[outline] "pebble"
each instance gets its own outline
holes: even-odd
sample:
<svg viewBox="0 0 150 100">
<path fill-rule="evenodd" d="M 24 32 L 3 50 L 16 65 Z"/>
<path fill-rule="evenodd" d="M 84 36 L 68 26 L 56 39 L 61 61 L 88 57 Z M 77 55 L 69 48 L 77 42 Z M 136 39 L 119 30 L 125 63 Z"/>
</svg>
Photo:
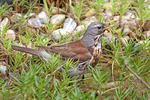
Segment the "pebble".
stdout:
<svg viewBox="0 0 150 100">
<path fill-rule="evenodd" d="M 6 36 L 9 40 L 14 41 L 16 39 L 16 35 L 14 31 L 14 30 L 9 29 L 8 31 L 7 29 Z"/>
<path fill-rule="evenodd" d="M 64 36 L 73 32 L 75 29 L 77 25 L 77 23 L 71 18 L 67 18 L 64 23 L 64 24 L 63 28 L 58 29 L 56 30 L 52 33 L 52 37 L 56 40 L 58 40 L 62 37 L 60 36 Z"/>
<path fill-rule="evenodd" d="M 80 25 L 78 26 L 77 26 L 74 32 L 75 33 L 79 33 L 84 31 L 86 27 L 84 26 L 86 25 Z"/>
<path fill-rule="evenodd" d="M 39 28 L 40 27 L 44 27 L 44 23 L 43 20 L 42 20 L 39 18 L 32 18 L 28 20 L 29 25 L 33 26 L 31 27 Z"/>
<path fill-rule="evenodd" d="M 150 5 L 148 5 L 147 8 L 150 9 Z"/>
<path fill-rule="evenodd" d="M 0 32 L 4 31 L 3 30 L 6 26 L 7 25 L 11 22 L 9 20 L 6 16 L 2 21 L 1 23 L 0 21 Z"/>
<path fill-rule="evenodd" d="M 115 21 L 119 21 L 120 16 L 114 16 L 113 19 Z"/>
<path fill-rule="evenodd" d="M 77 23 L 71 18 L 67 18 L 64 23 L 64 25 L 63 29 L 67 32 L 72 33 L 75 29 L 77 25 Z"/>
<path fill-rule="evenodd" d="M 43 11 L 41 12 L 34 18 L 30 18 L 28 21 L 29 25 L 31 25 L 31 26 L 36 28 L 43 27 L 44 27 L 44 24 L 47 24 L 49 21 L 50 20 L 46 13 L 46 12 Z"/>
<path fill-rule="evenodd" d="M 52 16 L 50 20 L 51 24 L 56 25 L 60 25 L 65 19 L 65 15 L 63 14 L 58 14 L 53 16 Z"/>
<path fill-rule="evenodd" d="M 5 75 L 6 74 L 6 70 L 7 70 L 6 66 L 2 65 L 0 65 L 0 72 Z"/>
<path fill-rule="evenodd" d="M 135 14 L 132 12 L 127 12 L 125 15 L 126 18 L 129 19 L 134 19 L 135 18 Z"/>
<path fill-rule="evenodd" d="M 48 17 L 46 12 L 43 11 L 41 12 L 37 15 L 37 18 L 41 19 L 43 22 L 44 23 L 48 23 L 50 19 L 48 18 L 50 17 Z"/>
<path fill-rule="evenodd" d="M 56 40 L 58 40 L 62 38 L 60 37 L 67 35 L 69 33 L 67 31 L 62 28 L 58 29 L 52 32 L 52 37 Z"/>
</svg>

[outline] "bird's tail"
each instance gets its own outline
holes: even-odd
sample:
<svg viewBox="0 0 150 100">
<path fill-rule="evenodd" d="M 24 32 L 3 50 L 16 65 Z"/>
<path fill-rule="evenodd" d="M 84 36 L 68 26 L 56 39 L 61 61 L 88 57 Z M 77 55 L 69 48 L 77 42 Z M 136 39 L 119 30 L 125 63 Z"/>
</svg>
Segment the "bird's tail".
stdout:
<svg viewBox="0 0 150 100">
<path fill-rule="evenodd" d="M 29 48 L 17 46 L 12 45 L 11 48 L 14 50 L 27 53 L 35 55 L 40 56 L 39 54 L 41 53 L 37 50 Z"/>
<path fill-rule="evenodd" d="M 43 59 L 47 61 L 50 61 L 50 58 L 52 58 L 52 55 L 48 53 L 44 50 L 37 50 L 29 48 L 17 46 L 12 46 L 14 45 L 10 46 L 13 48 L 11 49 L 18 51 L 27 53 L 32 54 L 38 56 Z"/>
</svg>

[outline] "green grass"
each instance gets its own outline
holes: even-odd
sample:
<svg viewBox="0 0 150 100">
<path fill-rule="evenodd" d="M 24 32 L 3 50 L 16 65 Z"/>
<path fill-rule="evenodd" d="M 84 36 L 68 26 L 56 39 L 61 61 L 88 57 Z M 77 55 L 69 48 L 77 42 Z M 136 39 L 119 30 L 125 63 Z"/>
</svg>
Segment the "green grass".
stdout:
<svg viewBox="0 0 150 100">
<path fill-rule="evenodd" d="M 41 29 L 42 33 L 37 31 L 33 32 L 30 28 L 26 26 L 26 19 L 22 17 L 18 22 L 19 23 L 10 24 L 4 28 L 1 32 L 0 38 L 1 42 L 0 44 L 1 48 L 0 53 L 0 60 L 5 62 L 9 71 L 9 77 L 0 77 L 0 100 L 50 100 L 102 100 L 148 100 L 150 96 L 150 90 L 142 83 L 126 68 L 124 62 L 126 58 L 128 61 L 128 66 L 133 70 L 143 79 L 150 85 L 150 38 L 145 36 L 141 35 L 142 40 L 138 39 L 132 39 L 131 37 L 126 47 L 118 38 L 116 42 L 107 43 L 105 38 L 102 39 L 104 52 L 105 50 L 108 53 L 102 55 L 102 57 L 96 67 L 89 67 L 90 72 L 86 74 L 84 79 L 80 76 L 69 77 L 66 69 L 61 72 L 56 68 L 61 61 L 66 63 L 65 67 L 68 68 L 74 64 L 71 59 L 63 61 L 62 60 L 60 55 L 54 56 L 52 57 L 51 62 L 46 62 L 39 58 L 35 56 L 27 56 L 23 53 L 11 50 L 11 45 L 29 45 L 31 42 L 33 49 L 37 45 L 41 45 L 45 46 L 50 44 L 54 45 L 67 43 L 75 39 L 75 40 L 80 39 L 83 33 L 77 33 L 74 37 L 69 35 L 62 37 L 60 41 L 54 41 L 51 37 L 51 32 L 60 26 L 54 26 L 49 23 L 46 25 L 45 29 Z M 117 15 L 124 16 L 125 13 L 133 9 L 136 13 L 136 17 L 140 17 L 140 20 L 144 22 L 150 18 L 149 14 L 150 10 L 146 8 L 146 4 L 150 4 L 143 1 L 145 0 L 140 0 L 137 3 L 136 0 L 132 0 L 129 3 L 128 0 L 113 0 L 112 5 L 112 11 L 113 15 Z M 116 24 L 116 22 L 108 22 L 104 20 L 104 16 L 99 12 L 104 8 L 100 5 L 107 3 L 103 0 L 81 0 L 75 2 L 72 9 L 73 15 L 77 17 L 77 21 L 81 22 L 82 15 L 85 15 L 86 11 L 83 6 L 85 6 L 90 9 L 91 8 L 95 9 L 96 13 L 96 18 L 100 21 L 106 22 L 107 23 Z M 21 11 L 25 11 L 22 8 L 29 9 L 24 15 L 27 13 L 35 12 L 38 7 L 37 2 L 24 2 L 20 5 L 21 7 Z M 7 29 L 11 29 L 15 30 L 14 26 L 18 26 L 18 30 L 16 34 L 17 38 L 17 42 L 8 40 L 5 34 Z M 9 7 L 6 5 L 0 8 L 0 18 L 6 17 L 11 18 L 8 15 L 12 10 L 13 5 Z M 53 8 L 53 4 L 50 8 L 44 0 L 44 6 L 49 17 L 52 17 L 51 12 Z M 118 28 L 117 26 L 112 29 L 112 34 L 117 35 L 117 38 L 124 36 L 122 35 L 120 36 L 114 33 Z M 134 47 L 132 46 L 141 41 L 145 41 L 144 44 Z M 135 33 L 138 34 L 142 34 L 142 30 L 140 29 Z M 110 49 L 105 48 L 105 44 L 112 48 Z M 131 52 L 134 48 L 136 51 Z M 87 6 L 88 2 L 91 6 Z M 116 81 L 118 83 L 115 85 Z M 112 83 L 112 85 L 109 84 Z"/>
</svg>

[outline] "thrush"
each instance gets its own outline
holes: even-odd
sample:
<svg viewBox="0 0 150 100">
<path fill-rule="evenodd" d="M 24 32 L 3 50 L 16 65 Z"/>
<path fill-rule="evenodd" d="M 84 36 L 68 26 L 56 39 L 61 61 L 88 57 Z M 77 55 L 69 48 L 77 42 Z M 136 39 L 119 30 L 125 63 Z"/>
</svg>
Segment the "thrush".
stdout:
<svg viewBox="0 0 150 100">
<path fill-rule="evenodd" d="M 36 46 L 39 48 L 38 50 L 30 48 L 16 46 L 12 45 L 12 49 L 14 50 L 23 52 L 35 55 L 40 57 L 41 58 L 45 59 L 46 61 L 50 61 L 51 57 L 51 54 L 59 54 L 63 57 L 66 58 L 70 58 L 74 61 L 78 61 L 77 60 L 80 62 L 75 68 L 74 66 L 69 69 L 69 71 L 71 70 L 73 71 L 69 72 L 71 76 L 78 75 L 84 73 L 85 68 L 87 68 L 87 65 L 90 64 L 94 66 L 96 65 L 98 60 L 98 56 L 100 55 L 101 49 L 101 37 L 106 29 L 107 29 L 107 26 L 103 23 L 97 22 L 93 22 L 87 27 L 86 31 L 83 36 L 81 40 L 77 40 L 77 41 L 66 44 L 53 46 Z"/>
</svg>

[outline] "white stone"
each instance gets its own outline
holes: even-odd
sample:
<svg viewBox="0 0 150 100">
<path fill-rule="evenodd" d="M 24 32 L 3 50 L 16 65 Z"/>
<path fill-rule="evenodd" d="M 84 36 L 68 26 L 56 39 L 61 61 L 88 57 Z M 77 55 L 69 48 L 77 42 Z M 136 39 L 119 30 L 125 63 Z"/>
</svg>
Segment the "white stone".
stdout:
<svg viewBox="0 0 150 100">
<path fill-rule="evenodd" d="M 62 23 L 65 19 L 65 15 L 63 14 L 59 14 L 52 16 L 50 20 L 51 24 L 56 25 L 58 25 Z"/>
<path fill-rule="evenodd" d="M 114 16 L 113 19 L 115 21 L 119 21 L 120 16 Z"/>
<path fill-rule="evenodd" d="M 126 16 L 126 18 L 130 19 L 131 17 L 132 19 L 135 18 L 135 14 L 132 12 L 127 12 L 125 16 Z"/>
<path fill-rule="evenodd" d="M 41 12 L 37 15 L 37 18 L 41 19 L 41 21 L 42 19 L 44 23 L 48 23 L 49 21 L 49 17 L 48 17 L 46 12 L 43 11 Z"/>
<path fill-rule="evenodd" d="M 9 29 L 8 31 L 7 29 L 6 36 L 9 40 L 14 41 L 16 39 L 16 35 L 14 31 L 14 30 Z"/>
<path fill-rule="evenodd" d="M 147 8 L 150 9 L 150 5 L 148 5 Z"/>
<path fill-rule="evenodd" d="M 58 29 L 54 31 L 53 30 L 52 36 L 54 39 L 58 40 L 62 37 L 60 36 L 64 36 L 68 34 L 68 32 L 61 28 L 59 29 Z"/>
<path fill-rule="evenodd" d="M 43 27 L 44 27 L 44 26 L 43 22 L 44 24 L 43 20 L 42 20 L 38 18 L 32 18 L 28 20 L 29 25 L 31 25 L 31 26 L 36 28 Z"/>
<path fill-rule="evenodd" d="M 81 25 L 77 26 L 74 32 L 75 33 L 83 32 L 85 30 L 86 26 L 84 25 Z"/>
<path fill-rule="evenodd" d="M 71 33 L 74 31 L 77 25 L 77 23 L 71 18 L 67 18 L 64 23 L 64 25 L 63 29 L 68 32 Z"/>
<path fill-rule="evenodd" d="M 6 70 L 7 70 L 6 66 L 2 65 L 0 65 L 0 71 L 2 74 L 6 74 Z"/>
<path fill-rule="evenodd" d="M 9 24 L 9 20 L 6 16 L 6 18 L 4 18 L 0 24 L 0 32 L 3 31 L 3 30 L 6 26 L 7 25 Z"/>
</svg>

